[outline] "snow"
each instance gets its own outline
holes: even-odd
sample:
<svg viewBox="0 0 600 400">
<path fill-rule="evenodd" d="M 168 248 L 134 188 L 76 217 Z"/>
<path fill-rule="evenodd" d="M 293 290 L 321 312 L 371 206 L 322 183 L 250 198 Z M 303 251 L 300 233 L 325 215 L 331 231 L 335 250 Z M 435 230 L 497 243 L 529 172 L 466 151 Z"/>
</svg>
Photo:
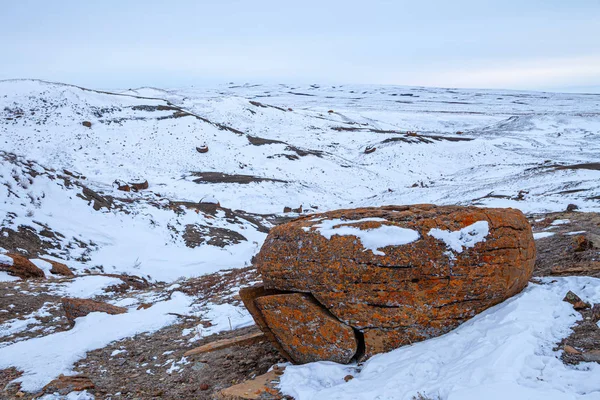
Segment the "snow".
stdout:
<svg viewBox="0 0 600 400">
<path fill-rule="evenodd" d="M 473 248 L 477 243 L 484 242 L 489 232 L 489 225 L 487 221 L 479 221 L 457 231 L 442 230 L 437 228 L 434 228 L 429 231 L 428 235 L 444 242 L 448 248 L 457 253 L 461 253 L 466 248 Z"/>
<path fill-rule="evenodd" d="M 105 289 L 108 287 L 123 284 L 122 280 L 118 278 L 98 275 L 88 275 L 90 276 L 77 277 L 70 281 L 58 284 L 52 286 L 54 293 L 61 296 L 79 298 L 91 298 L 100 295 L 106 295 Z"/>
<path fill-rule="evenodd" d="M 14 263 L 13 259 L 10 257 L 3 254 L 0 254 L 0 264 L 8 266 L 12 266 Z"/>
<path fill-rule="evenodd" d="M 534 232 L 533 235 L 534 240 L 537 240 L 553 236 L 556 233 L 552 232 Z"/>
<path fill-rule="evenodd" d="M 0 271 L 0 282 L 5 282 L 16 281 L 20 280 L 20 278 L 15 276 L 10 275 L 6 272 L 4 271 Z"/>
<path fill-rule="evenodd" d="M 177 317 L 168 313 L 184 314 L 188 312 L 192 299 L 180 292 L 174 292 L 170 300 L 157 303 L 148 309 L 134 310 L 124 314 L 114 315 L 97 312 L 91 313 L 84 317 L 76 319 L 76 325 L 70 330 L 24 341 L 13 344 L 0 349 L 0 370 L 13 366 L 25 373 L 15 381 L 22 382 L 22 390 L 29 391 L 37 391 L 60 374 L 73 374 L 72 366 L 80 359 L 84 358 L 87 352 L 107 346 L 111 342 L 146 332 L 154 332 L 176 321 Z"/>
<path fill-rule="evenodd" d="M 421 237 L 418 232 L 410 229 L 389 225 L 381 224 L 381 226 L 376 228 L 365 229 L 349 226 L 354 224 L 373 221 L 376 222 L 387 222 L 387 220 L 380 218 L 365 218 L 352 221 L 338 219 L 326 220 L 314 226 L 320 234 L 329 240 L 334 235 L 346 236 L 350 235 L 359 238 L 363 247 L 367 250 L 371 250 L 374 255 L 386 255 L 378 249 L 390 246 L 396 246 L 408 244 L 417 240 Z"/>
<path fill-rule="evenodd" d="M 358 370 L 356 365 L 345 365 L 323 362 L 287 367 L 281 381 L 283 393 L 293 396 L 297 400 L 318 399 L 361 400 L 384 399 L 410 400 L 419 393 L 433 399 L 448 400 L 512 398 L 517 399 L 598 399 L 600 391 L 600 364 L 586 363 L 576 367 L 566 365 L 557 357 L 561 354 L 553 349 L 560 340 L 569 334 L 571 326 L 581 317 L 570 305 L 562 300 L 567 291 L 572 290 L 585 300 L 594 303 L 600 303 L 600 279 L 585 277 L 543 279 L 543 285 L 531 284 L 520 294 L 482 313 L 445 335 L 372 357 Z M 346 383 L 343 378 L 350 373 L 355 378 Z"/>
<path fill-rule="evenodd" d="M 575 231 L 566 233 L 564 234 L 568 235 L 577 235 L 586 233 L 586 231 Z"/>
<path fill-rule="evenodd" d="M 211 325 L 207 327 L 200 325 L 195 329 L 185 329 L 183 332 L 184 337 L 194 332 L 196 334 L 188 340 L 192 342 L 200 339 L 204 337 L 224 331 L 237 329 L 254 325 L 253 319 L 245 307 L 227 303 L 221 304 L 208 303 L 203 309 L 201 313 L 202 319 L 210 321 Z"/>
</svg>

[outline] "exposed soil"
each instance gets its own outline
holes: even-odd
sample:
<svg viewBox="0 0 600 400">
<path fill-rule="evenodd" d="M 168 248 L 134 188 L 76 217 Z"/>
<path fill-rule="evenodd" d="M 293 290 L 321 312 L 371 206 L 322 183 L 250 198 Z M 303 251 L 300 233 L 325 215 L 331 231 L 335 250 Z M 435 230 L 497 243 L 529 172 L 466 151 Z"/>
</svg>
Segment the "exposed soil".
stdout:
<svg viewBox="0 0 600 400">
<path fill-rule="evenodd" d="M 216 172 L 192 172 L 191 176 L 199 177 L 193 181 L 200 184 L 209 183 L 229 183 L 246 184 L 256 182 L 274 182 L 287 183 L 287 181 L 277 179 L 260 177 L 248 175 L 228 174 Z"/>
</svg>

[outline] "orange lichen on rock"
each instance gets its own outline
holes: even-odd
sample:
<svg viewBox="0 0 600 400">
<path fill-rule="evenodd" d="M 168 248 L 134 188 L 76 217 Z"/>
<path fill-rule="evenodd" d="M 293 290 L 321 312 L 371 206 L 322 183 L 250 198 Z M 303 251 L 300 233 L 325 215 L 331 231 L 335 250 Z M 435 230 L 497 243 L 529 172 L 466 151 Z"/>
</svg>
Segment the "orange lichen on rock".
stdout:
<svg viewBox="0 0 600 400">
<path fill-rule="evenodd" d="M 294 293 L 258 297 L 255 302 L 269 329 L 295 363 L 305 363 L 320 360 L 334 361 L 340 363 L 348 363 L 356 353 L 358 345 L 353 329 L 349 326 L 339 321 L 307 294 Z"/>
<path fill-rule="evenodd" d="M 535 258 L 535 246 L 529 222 L 520 211 L 512 209 L 482 209 L 474 207 L 415 205 L 341 210 L 304 217 L 272 229 L 255 260 L 266 289 L 310 293 L 321 307 L 347 326 L 355 328 L 360 336 L 364 336 L 365 356 L 387 351 L 406 344 L 444 334 L 480 312 L 520 292 L 527 284 L 532 274 Z M 408 232 L 409 241 L 403 241 L 394 237 Z M 293 339 L 277 337 L 283 347 L 285 341 Z M 371 234 L 381 241 L 373 245 Z M 268 297 L 261 297 L 260 302 L 267 302 Z"/>
</svg>

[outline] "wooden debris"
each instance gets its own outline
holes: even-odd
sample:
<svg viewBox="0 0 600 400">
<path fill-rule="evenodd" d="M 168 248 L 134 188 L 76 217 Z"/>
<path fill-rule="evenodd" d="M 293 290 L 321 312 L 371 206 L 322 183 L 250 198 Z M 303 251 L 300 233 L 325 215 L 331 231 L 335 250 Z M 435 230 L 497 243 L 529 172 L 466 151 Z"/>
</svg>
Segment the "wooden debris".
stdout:
<svg viewBox="0 0 600 400">
<path fill-rule="evenodd" d="M 218 340 L 198 347 L 188 351 L 183 355 L 186 357 L 192 355 L 210 352 L 227 348 L 234 346 L 245 346 L 249 345 L 265 340 L 265 336 L 263 332 L 256 332 L 252 333 L 227 339 Z"/>
<path fill-rule="evenodd" d="M 215 395 L 215 399 L 220 400 L 255 400 L 259 399 L 264 400 L 276 400 L 284 398 L 277 388 L 279 380 L 284 368 L 276 368 L 276 365 L 272 370 L 251 380 L 249 380 L 222 390 Z"/>
</svg>

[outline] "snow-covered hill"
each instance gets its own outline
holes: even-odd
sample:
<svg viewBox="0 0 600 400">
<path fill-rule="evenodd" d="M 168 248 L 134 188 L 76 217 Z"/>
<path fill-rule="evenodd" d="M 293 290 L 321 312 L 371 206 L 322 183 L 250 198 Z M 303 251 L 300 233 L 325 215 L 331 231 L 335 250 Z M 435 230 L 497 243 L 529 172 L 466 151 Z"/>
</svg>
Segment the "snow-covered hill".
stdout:
<svg viewBox="0 0 600 400">
<path fill-rule="evenodd" d="M 114 356 L 147 340 L 153 359 L 164 358 L 145 374 L 163 374 L 172 385 L 172 373 L 200 379 L 182 353 L 205 334 L 251 325 L 249 314 L 234 300 L 238 287 L 256 281 L 256 271 L 235 269 L 250 265 L 271 226 L 303 213 L 362 206 L 421 203 L 516 207 L 528 213 L 561 211 L 574 204 L 580 211 L 600 211 L 600 96 L 510 91 L 361 86 L 229 85 L 175 89 L 142 88 L 108 92 L 34 80 L 0 81 L 0 252 L 20 252 L 48 271 L 50 264 L 36 257 L 63 260 L 78 277 L 26 282 L 0 272 L 6 298 L 0 321 L 1 351 L 0 368 L 18 367 L 23 390 L 37 390 L 59 374 L 90 369 L 93 363 L 76 363 L 94 350 L 100 352 L 101 363 L 121 368 Z M 542 279 L 516 297 L 489 310 L 447 335 L 374 357 L 362 366 L 319 363 L 289 367 L 282 379 L 282 390 L 300 399 L 325 398 L 353 399 L 488 398 L 493 394 L 518 398 L 593 398 L 598 392 L 596 364 L 565 367 L 554 347 L 580 317 L 561 298 L 571 289 L 591 303 L 600 301 L 600 282 L 593 277 Z M 128 314 L 95 314 L 79 319 L 75 330 L 65 326 L 59 304 L 60 296 L 95 298 L 128 308 Z M 576 232 L 540 232 L 535 239 L 546 240 L 582 232 L 580 222 Z M 148 181 L 148 189 L 124 192 L 117 187 Z M 141 288 L 128 287 L 126 274 L 146 278 Z M 168 341 L 152 333 L 169 325 Z M 128 371 L 149 368 L 133 359 Z M 133 344 L 125 344 L 126 337 L 142 333 Z M 546 229 L 555 229 L 567 220 L 558 219 Z M 275 362 L 272 355 L 261 359 L 268 365 Z M 237 270 L 204 276 L 230 267 Z M 357 376 L 348 383 L 343 377 L 349 373 Z M 132 380 L 135 391 L 146 385 Z M 119 350 L 110 350 L 111 342 L 119 343 Z"/>
<path fill-rule="evenodd" d="M 600 96 L 506 91 L 433 89 L 416 87 L 247 85 L 169 90 L 142 88 L 116 94 L 33 80 L 0 81 L 0 199 L 0 216 L 5 236 L 25 226 L 38 232 L 49 229 L 56 233 L 49 253 L 71 260 L 76 268 L 98 268 L 110 272 L 124 272 L 166 281 L 247 264 L 261 244 L 270 223 L 256 214 L 268 214 L 273 218 L 286 207 L 302 207 L 307 212 L 368 205 L 422 203 L 512 206 L 527 212 L 558 211 L 572 203 L 585 210 L 599 210 Z M 115 180 L 131 182 L 149 181 L 149 189 L 135 193 L 118 191 Z M 181 205 L 217 200 L 222 208 L 211 212 Z M 113 204 L 94 211 L 94 194 Z M 209 238 L 220 235 L 225 238 L 217 245 Z M 208 145 L 208 153 L 198 153 L 197 147 Z M 89 120 L 91 129 L 81 124 Z"/>
</svg>

